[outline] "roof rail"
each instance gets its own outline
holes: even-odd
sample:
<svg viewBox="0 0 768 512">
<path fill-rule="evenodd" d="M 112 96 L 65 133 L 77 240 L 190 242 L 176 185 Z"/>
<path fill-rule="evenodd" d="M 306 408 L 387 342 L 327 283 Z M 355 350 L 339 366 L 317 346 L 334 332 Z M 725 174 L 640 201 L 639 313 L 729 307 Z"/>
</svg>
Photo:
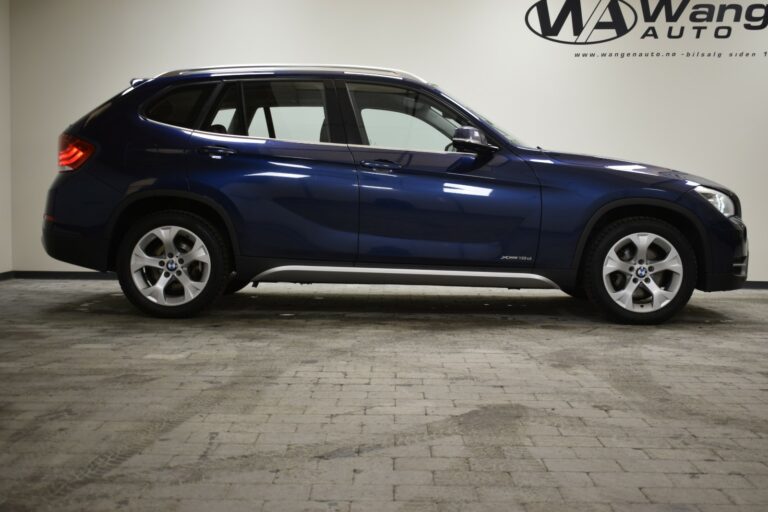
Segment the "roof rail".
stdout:
<svg viewBox="0 0 768 512">
<path fill-rule="evenodd" d="M 341 64 L 308 64 L 266 63 L 264 64 L 243 64 L 221 65 L 194 68 L 172 71 L 159 75 L 162 76 L 171 76 L 177 74 L 188 74 L 207 71 L 208 70 L 232 70 L 233 72 L 251 69 L 257 70 L 262 69 L 298 69 L 302 68 L 313 69 L 337 69 L 342 70 L 347 69 L 361 71 L 387 72 L 398 76 L 405 77 L 424 83 L 428 83 L 426 80 L 412 73 L 397 69 L 384 67 Z"/>
</svg>

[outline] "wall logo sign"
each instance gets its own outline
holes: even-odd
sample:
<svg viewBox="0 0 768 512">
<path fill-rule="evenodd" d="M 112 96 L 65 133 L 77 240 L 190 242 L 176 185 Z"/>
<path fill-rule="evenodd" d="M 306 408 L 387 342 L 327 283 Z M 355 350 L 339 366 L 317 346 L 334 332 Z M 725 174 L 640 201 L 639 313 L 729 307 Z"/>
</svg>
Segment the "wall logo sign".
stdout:
<svg viewBox="0 0 768 512">
<path fill-rule="evenodd" d="M 612 41 L 628 34 L 639 24 L 643 24 L 642 31 L 636 30 L 639 38 L 655 40 L 664 39 L 672 40 L 688 38 L 697 39 L 709 38 L 729 39 L 735 29 L 742 28 L 749 31 L 762 30 L 768 27 L 768 3 L 749 4 L 736 2 L 691 4 L 690 0 L 539 0 L 527 10 L 525 18 L 527 27 L 537 35 L 553 42 L 576 45 L 588 45 Z M 639 10 L 629 3 L 639 4 Z"/>
<path fill-rule="evenodd" d="M 529 29 L 539 36 L 554 42 L 569 44 L 592 44 L 610 41 L 623 36 L 630 32 L 637 22 L 637 12 L 624 0 L 567 0 L 557 9 L 555 1 L 539 0 L 526 13 L 526 23 Z M 594 4 L 590 9 L 586 9 L 590 3 Z"/>
</svg>

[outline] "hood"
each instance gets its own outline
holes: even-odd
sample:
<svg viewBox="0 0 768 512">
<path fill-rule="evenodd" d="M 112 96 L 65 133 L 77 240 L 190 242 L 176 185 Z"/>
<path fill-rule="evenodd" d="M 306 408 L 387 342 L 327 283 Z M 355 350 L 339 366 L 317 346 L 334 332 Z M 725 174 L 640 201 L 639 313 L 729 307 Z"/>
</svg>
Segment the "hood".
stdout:
<svg viewBox="0 0 768 512">
<path fill-rule="evenodd" d="M 725 191 L 729 191 L 723 185 L 703 177 L 671 169 L 648 164 L 587 155 L 573 154 L 542 150 L 538 158 L 548 159 L 554 163 L 577 167 L 590 168 L 598 171 L 622 174 L 627 173 L 645 175 L 651 178 L 657 178 L 656 183 L 671 181 L 683 182 L 692 187 L 701 185 Z M 535 162 L 538 157 L 530 157 L 531 162 Z"/>
</svg>

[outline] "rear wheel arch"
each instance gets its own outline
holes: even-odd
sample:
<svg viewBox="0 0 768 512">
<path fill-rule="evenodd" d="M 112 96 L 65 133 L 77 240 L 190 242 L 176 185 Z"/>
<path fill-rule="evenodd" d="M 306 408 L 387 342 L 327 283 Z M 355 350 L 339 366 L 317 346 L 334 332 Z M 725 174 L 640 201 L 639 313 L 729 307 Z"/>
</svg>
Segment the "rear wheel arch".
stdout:
<svg viewBox="0 0 768 512">
<path fill-rule="evenodd" d="M 652 199 L 634 200 L 629 199 L 616 201 L 603 206 L 593 214 L 586 226 L 580 238 L 573 264 L 573 268 L 578 269 L 579 281 L 583 277 L 585 254 L 588 245 L 604 227 L 620 219 L 639 216 L 656 218 L 668 222 L 680 230 L 693 246 L 698 262 L 697 286 L 703 283 L 704 277 L 709 268 L 710 258 L 707 243 L 707 235 L 704 227 L 694 215 L 684 208 L 672 202 Z"/>
<path fill-rule="evenodd" d="M 116 212 L 110 222 L 108 231 L 110 235 L 108 258 L 108 270 L 116 270 L 117 251 L 123 235 L 131 224 L 138 219 L 156 212 L 170 210 L 186 211 L 201 216 L 218 229 L 226 242 L 233 268 L 236 271 L 239 252 L 239 246 L 234 227 L 225 211 L 219 205 L 208 199 L 194 194 L 175 191 L 154 191 L 145 193 L 139 193 L 124 202 Z"/>
</svg>

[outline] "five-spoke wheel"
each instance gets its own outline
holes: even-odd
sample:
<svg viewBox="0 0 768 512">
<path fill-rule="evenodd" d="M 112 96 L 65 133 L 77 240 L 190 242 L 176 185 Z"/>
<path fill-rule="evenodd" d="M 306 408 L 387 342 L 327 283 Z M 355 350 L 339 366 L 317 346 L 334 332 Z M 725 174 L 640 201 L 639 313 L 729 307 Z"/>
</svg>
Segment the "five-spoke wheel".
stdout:
<svg viewBox="0 0 768 512">
<path fill-rule="evenodd" d="M 133 281 L 142 294 L 154 303 L 166 306 L 173 306 L 187 303 L 195 298 L 205 287 L 209 279 L 211 262 L 207 247 L 195 233 L 178 226 L 161 226 L 150 231 L 135 245 L 130 262 Z"/>
<path fill-rule="evenodd" d="M 614 319 L 629 323 L 656 323 L 666 320 L 686 304 L 693 290 L 696 280 L 696 258 L 689 241 L 677 228 L 659 219 L 640 217 L 619 220 L 603 228 L 597 235 L 588 253 L 585 268 L 585 283 L 588 295 Z"/>
<path fill-rule="evenodd" d="M 611 247 L 606 256 L 603 265 L 603 276 L 604 284 L 611 297 L 617 304 L 630 311 L 648 312 L 655 311 L 667 305 L 679 292 L 683 276 L 683 265 L 678 252 L 668 240 L 654 233 L 633 233 L 622 238 Z"/>
<path fill-rule="evenodd" d="M 166 211 L 144 218 L 137 222 L 125 236 L 118 251 L 118 270 L 121 286 L 130 300 L 141 309 L 158 316 L 181 317 L 197 313 L 220 295 L 228 281 L 229 263 L 223 240 L 215 228 L 202 218 L 186 212 Z"/>
</svg>

